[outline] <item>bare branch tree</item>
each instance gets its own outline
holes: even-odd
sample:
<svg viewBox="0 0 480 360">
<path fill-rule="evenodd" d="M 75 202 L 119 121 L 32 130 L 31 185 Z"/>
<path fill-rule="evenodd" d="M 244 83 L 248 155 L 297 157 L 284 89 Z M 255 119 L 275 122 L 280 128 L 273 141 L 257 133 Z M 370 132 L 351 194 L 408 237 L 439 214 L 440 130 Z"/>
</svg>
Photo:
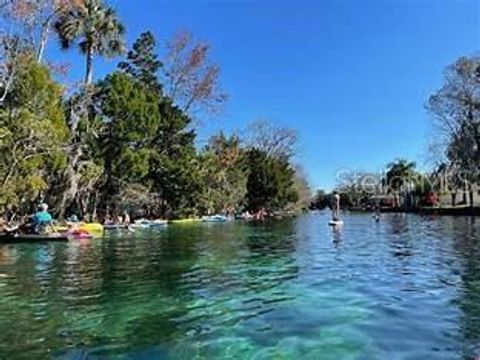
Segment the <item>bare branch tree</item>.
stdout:
<svg viewBox="0 0 480 360">
<path fill-rule="evenodd" d="M 258 120 L 249 125 L 248 130 L 247 141 L 248 146 L 257 148 L 271 156 L 291 158 L 295 155 L 298 138 L 297 131 L 274 123 L 266 120 Z"/>
<path fill-rule="evenodd" d="M 57 15 L 64 11 L 67 11 L 75 7 L 83 6 L 83 0 L 9 0 L 0 5 L 1 14 L 4 22 L 9 25 L 16 35 L 28 42 L 35 52 L 37 61 L 42 62 L 44 53 L 49 37 L 52 25 Z"/>
<path fill-rule="evenodd" d="M 2 105 L 10 91 L 13 83 L 18 73 L 28 61 L 30 56 L 28 46 L 18 37 L 10 35 L 6 33 L 0 33 L 0 105 Z"/>
<path fill-rule="evenodd" d="M 173 38 L 167 42 L 166 47 L 167 54 L 163 69 L 163 73 L 166 95 L 170 97 L 176 105 L 193 116 L 199 113 L 218 114 L 222 109 L 227 99 L 227 95 L 220 89 L 220 68 L 209 59 L 210 53 L 210 47 L 208 44 L 195 40 L 189 32 L 182 31 L 175 34 Z"/>
<path fill-rule="evenodd" d="M 437 144 L 434 148 L 435 152 L 441 150 L 447 159 L 454 165 L 471 174 L 472 181 L 480 171 L 480 56 L 460 57 L 456 62 L 446 69 L 444 84 L 441 89 L 431 96 L 426 106 L 428 111 L 432 114 L 436 130 Z"/>
</svg>

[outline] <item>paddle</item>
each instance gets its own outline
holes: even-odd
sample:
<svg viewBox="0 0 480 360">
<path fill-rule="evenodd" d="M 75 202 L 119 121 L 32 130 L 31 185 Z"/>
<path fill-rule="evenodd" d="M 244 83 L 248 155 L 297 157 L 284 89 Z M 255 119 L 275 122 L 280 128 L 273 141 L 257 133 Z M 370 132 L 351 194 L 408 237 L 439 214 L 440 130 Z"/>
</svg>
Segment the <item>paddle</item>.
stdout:
<svg viewBox="0 0 480 360">
<path fill-rule="evenodd" d="M 53 233 L 57 233 L 57 231 L 53 222 L 54 221 L 50 221 L 50 226 L 53 232 Z"/>
</svg>

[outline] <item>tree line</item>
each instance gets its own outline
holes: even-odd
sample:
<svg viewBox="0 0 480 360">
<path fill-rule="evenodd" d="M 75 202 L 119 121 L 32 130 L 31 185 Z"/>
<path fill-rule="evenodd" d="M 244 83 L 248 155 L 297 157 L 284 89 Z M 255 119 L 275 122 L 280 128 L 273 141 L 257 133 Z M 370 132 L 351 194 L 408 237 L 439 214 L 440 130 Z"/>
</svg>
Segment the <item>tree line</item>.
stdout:
<svg viewBox="0 0 480 360">
<path fill-rule="evenodd" d="M 429 145 L 429 157 L 431 161 L 431 171 L 423 173 L 416 170 L 416 163 L 405 159 L 397 159 L 389 164 L 383 173 L 360 171 L 346 171 L 339 174 L 335 189 L 340 192 L 343 206 L 348 207 L 362 207 L 385 195 L 390 195 L 393 207 L 405 206 L 414 207 L 432 204 L 428 199 L 433 193 L 437 198 L 443 195 L 450 195 L 450 206 L 463 205 L 475 206 L 474 199 L 480 183 L 480 56 L 475 54 L 471 56 L 463 56 L 445 68 L 443 85 L 427 99 L 425 107 L 431 118 L 432 127 Z M 311 208 L 324 208 L 328 206 L 331 195 L 320 189 L 314 196 Z M 460 193 L 461 199 L 457 198 Z"/>
<path fill-rule="evenodd" d="M 2 18 L 0 86 L 0 212 L 13 211 L 26 214 L 40 201 L 47 202 L 60 217 L 73 213 L 90 218 L 97 218 L 126 211 L 140 211 L 152 216 L 174 217 L 195 216 L 220 212 L 293 210 L 305 206 L 309 199 L 308 185 L 302 171 L 294 163 L 296 131 L 264 121 L 255 121 L 246 137 L 221 132 L 211 137 L 205 147 L 197 147 L 197 124 L 205 115 L 218 114 L 228 98 L 220 86 L 219 67 L 210 60 L 210 47 L 186 32 L 178 32 L 167 45 L 165 53 L 160 56 L 155 36 L 149 31 L 142 33 L 127 52 L 124 37 L 125 28 L 114 9 L 101 0 L 8 0 L 0 4 Z M 72 86 L 60 81 L 65 72 L 65 66 L 45 61 L 45 49 L 50 38 L 56 36 L 62 49 L 78 48 L 85 61 L 85 74 L 83 83 Z M 93 78 L 95 58 L 121 56 L 116 69 L 97 81 Z"/>
</svg>

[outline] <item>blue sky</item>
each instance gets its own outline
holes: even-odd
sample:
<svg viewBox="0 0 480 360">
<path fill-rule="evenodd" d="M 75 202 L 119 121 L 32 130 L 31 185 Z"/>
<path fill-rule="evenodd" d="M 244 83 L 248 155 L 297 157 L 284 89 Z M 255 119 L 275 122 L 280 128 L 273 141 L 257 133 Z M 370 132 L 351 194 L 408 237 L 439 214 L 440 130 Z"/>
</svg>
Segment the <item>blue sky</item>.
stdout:
<svg viewBox="0 0 480 360">
<path fill-rule="evenodd" d="M 112 0 L 113 4 L 126 25 L 129 44 L 143 31 L 152 30 L 159 40 L 166 40 L 178 29 L 187 29 L 212 45 L 214 59 L 222 68 L 222 87 L 231 95 L 223 116 L 210 122 L 199 131 L 201 140 L 220 128 L 230 130 L 239 129 L 257 118 L 267 118 L 299 130 L 300 148 L 298 160 L 305 168 L 313 186 L 329 189 L 335 185 L 337 172 L 346 169 L 379 171 L 394 158 L 403 157 L 423 163 L 431 126 L 424 105 L 429 95 L 442 85 L 442 70 L 460 56 L 473 54 L 480 49 L 480 0 L 275 0 Z M 83 60 L 77 52 L 61 53 L 51 44 L 49 51 L 50 59 L 72 62 L 72 77 L 83 77 Z M 101 76 L 114 67 L 118 60 L 95 62 L 95 77 Z"/>
</svg>

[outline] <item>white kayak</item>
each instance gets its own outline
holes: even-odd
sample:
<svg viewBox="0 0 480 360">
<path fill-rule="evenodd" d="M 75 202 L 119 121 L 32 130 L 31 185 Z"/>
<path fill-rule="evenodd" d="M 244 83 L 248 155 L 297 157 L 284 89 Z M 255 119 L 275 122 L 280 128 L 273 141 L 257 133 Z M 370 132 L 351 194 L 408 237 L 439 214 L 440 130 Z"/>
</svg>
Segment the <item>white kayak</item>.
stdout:
<svg viewBox="0 0 480 360">
<path fill-rule="evenodd" d="M 142 219 L 138 219 L 130 227 L 143 229 L 158 228 L 167 226 L 168 222 L 165 220 L 160 219 L 154 220 Z"/>
<path fill-rule="evenodd" d="M 331 220 L 327 223 L 331 226 L 342 226 L 344 224 L 343 220 Z"/>
<path fill-rule="evenodd" d="M 217 215 L 210 216 L 206 216 L 202 217 L 202 222 L 226 222 L 230 220 L 227 216 L 217 214 Z"/>
</svg>

